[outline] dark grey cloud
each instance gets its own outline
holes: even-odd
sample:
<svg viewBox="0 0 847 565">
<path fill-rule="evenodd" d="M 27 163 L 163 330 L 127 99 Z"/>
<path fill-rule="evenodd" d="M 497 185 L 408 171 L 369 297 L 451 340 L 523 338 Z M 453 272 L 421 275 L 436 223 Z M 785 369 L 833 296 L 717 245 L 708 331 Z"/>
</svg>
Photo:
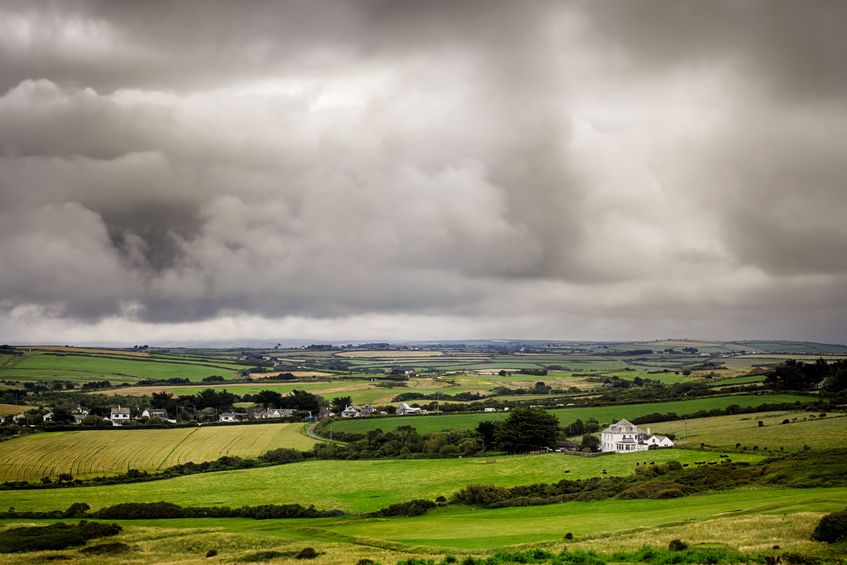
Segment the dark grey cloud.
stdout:
<svg viewBox="0 0 847 565">
<path fill-rule="evenodd" d="M 839 321 L 847 310 L 841 291 L 847 278 L 847 230 L 843 222 L 847 120 L 842 3 L 760 2 L 540 2 L 132 2 L 10 2 L 0 6 L 0 213 L 0 337 L 44 336 L 49 326 L 78 339 L 114 331 L 190 336 L 192 332 L 303 332 L 325 337 L 390 332 L 397 336 L 483 335 L 589 337 L 677 335 L 727 337 L 783 337 L 847 340 Z"/>
</svg>

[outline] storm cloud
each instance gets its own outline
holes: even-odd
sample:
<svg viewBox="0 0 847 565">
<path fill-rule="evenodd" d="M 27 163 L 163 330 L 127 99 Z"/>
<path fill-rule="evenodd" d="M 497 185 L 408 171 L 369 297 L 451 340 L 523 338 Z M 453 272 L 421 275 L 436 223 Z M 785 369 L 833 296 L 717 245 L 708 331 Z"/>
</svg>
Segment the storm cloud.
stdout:
<svg viewBox="0 0 847 565">
<path fill-rule="evenodd" d="M 226 338 L 386 339 L 492 337 L 599 339 L 676 337 L 809 339 L 847 342 L 847 143 L 847 40 L 840 25 L 847 17 L 844 2 L 513 2 L 509 1 L 373 2 L 4 2 L 0 15 L 0 341 L 119 341 Z"/>
</svg>

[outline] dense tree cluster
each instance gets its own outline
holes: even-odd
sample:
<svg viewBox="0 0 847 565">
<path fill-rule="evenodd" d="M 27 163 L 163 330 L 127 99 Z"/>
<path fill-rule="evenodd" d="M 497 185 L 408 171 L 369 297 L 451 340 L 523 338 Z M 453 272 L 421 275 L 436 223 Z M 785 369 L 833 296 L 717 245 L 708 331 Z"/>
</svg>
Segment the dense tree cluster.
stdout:
<svg viewBox="0 0 847 565">
<path fill-rule="evenodd" d="M 511 453 L 523 453 L 553 447 L 558 439 L 559 431 L 559 423 L 557 418 L 542 408 L 536 408 L 521 406 L 511 412 L 506 420 L 501 422 L 495 422 L 483 421 L 478 424 L 476 431 L 486 449 L 493 449 L 505 451 Z"/>
<path fill-rule="evenodd" d="M 765 381 L 767 385 L 777 390 L 806 390 L 818 388 L 831 392 L 842 392 L 847 390 L 847 360 L 837 360 L 830 363 L 821 358 L 814 363 L 806 363 L 790 359 L 779 365 L 767 376 Z"/>
</svg>

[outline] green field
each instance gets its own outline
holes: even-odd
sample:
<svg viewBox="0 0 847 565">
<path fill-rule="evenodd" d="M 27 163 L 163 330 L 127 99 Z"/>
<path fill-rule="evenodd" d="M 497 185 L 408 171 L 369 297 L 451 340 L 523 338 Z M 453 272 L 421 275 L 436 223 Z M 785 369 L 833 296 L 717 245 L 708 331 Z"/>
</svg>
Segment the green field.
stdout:
<svg viewBox="0 0 847 565">
<path fill-rule="evenodd" d="M 784 488 L 762 488 L 693 496 L 675 500 L 605 500 L 590 502 L 570 502 L 552 505 L 481 510 L 461 506 L 439 509 L 418 518 L 401 518 L 377 520 L 341 521 L 317 528 L 328 534 L 373 538 L 413 546 L 473 550 L 486 550 L 509 545 L 552 542 L 560 541 L 564 532 L 571 532 L 578 538 L 675 523 L 712 519 L 724 515 L 782 514 L 799 511 L 828 512 L 842 509 L 847 503 L 847 488 L 788 489 Z"/>
<path fill-rule="evenodd" d="M 149 470 L 161 469 L 182 463 L 212 461 L 224 455 L 254 457 L 278 447 L 309 449 L 315 442 L 301 433 L 302 423 L 276 424 L 215 426 L 170 429 L 114 430 L 94 430 L 40 433 L 0 442 L 0 481 L 24 480 L 36 481 L 46 476 L 54 478 L 63 473 L 69 473 L 78 478 L 125 473 L 128 469 Z"/>
<path fill-rule="evenodd" d="M 653 424 L 651 429 L 657 433 L 675 432 L 678 445 L 699 446 L 701 442 L 711 447 L 735 450 L 736 443 L 741 443 L 743 448 L 751 449 L 756 446 L 761 450 L 768 449 L 778 451 L 781 447 L 787 450 L 798 450 L 806 446 L 815 449 L 822 449 L 842 446 L 847 434 L 847 416 L 830 414 L 827 418 L 819 418 L 809 412 L 772 412 L 697 419 Z M 758 421 L 763 423 L 764 427 L 759 427 Z M 781 423 L 786 420 L 790 421 L 786 424 Z"/>
<path fill-rule="evenodd" d="M 629 475 L 637 464 L 675 460 L 685 463 L 719 460 L 719 454 L 675 449 L 645 453 L 586 458 L 558 454 L 488 458 L 410 460 L 314 461 L 254 469 L 208 473 L 150 482 L 107 486 L 37 490 L 0 491 L 0 508 L 14 507 L 20 510 L 46 510 L 66 507 L 76 501 L 85 501 L 94 508 L 122 502 L 151 502 L 163 500 L 183 505 L 210 506 L 222 505 L 229 506 L 294 503 L 313 504 L 319 508 L 366 512 L 415 498 L 434 498 L 439 495 L 448 496 L 471 482 L 506 486 L 601 476 L 604 469 L 611 475 Z M 762 457 L 744 454 L 732 457 L 736 460 L 756 461 Z"/>
<path fill-rule="evenodd" d="M 60 354 L 48 352 L 33 352 L 18 356 L 5 356 L 0 366 L 0 378 L 23 381 L 44 380 L 62 380 L 82 382 L 96 380 L 108 380 L 115 383 L 132 382 L 143 379 L 186 378 L 193 381 L 199 381 L 203 378 L 212 375 L 220 375 L 231 380 L 238 377 L 237 366 L 230 363 L 217 363 L 209 361 L 191 361 L 172 359 L 159 360 L 154 357 L 145 358 L 134 356 L 108 356 L 97 354 Z"/>
<path fill-rule="evenodd" d="M 821 514 L 843 508 L 847 502 L 847 488 L 817 488 L 809 489 L 761 488 L 693 496 L 675 500 L 609 500 L 486 510 L 451 505 L 415 518 L 367 519 L 353 517 L 285 520 L 199 519 L 120 521 L 125 531 L 114 539 L 133 545 L 134 552 L 125 557 L 109 558 L 108 562 L 143 559 L 148 562 L 201 563 L 206 550 L 214 547 L 219 553 L 214 562 L 239 562 L 261 548 L 295 552 L 309 545 L 323 554 L 317 563 L 348 564 L 367 558 L 388 564 L 410 557 L 440 559 L 446 554 L 456 555 L 460 562 L 465 554 L 484 555 L 502 547 L 541 547 L 548 550 L 592 550 L 608 556 L 612 551 L 634 551 L 646 545 L 663 549 L 671 539 L 683 539 L 690 543 L 773 555 L 772 545 L 779 545 L 781 550 L 825 557 L 835 564 L 844 552 L 837 547 L 807 540 Z M 52 552 L 3 557 L 6 563 L 30 563 Z M 573 533 L 574 542 L 562 542 L 564 532 Z"/>
<path fill-rule="evenodd" d="M 574 407 L 551 410 L 558 418 L 562 425 L 566 425 L 578 419 L 594 418 L 604 424 L 624 418 L 629 419 L 653 413 L 670 413 L 685 414 L 718 408 L 724 408 L 734 404 L 744 407 L 772 403 L 808 402 L 815 397 L 786 394 L 766 394 L 760 395 L 706 397 L 688 400 L 659 403 L 619 405 L 596 407 Z M 506 419 L 508 413 L 498 412 L 496 413 L 481 413 L 373 418 L 339 421 L 332 423 L 332 429 L 348 432 L 360 433 L 379 428 L 388 431 L 400 425 L 409 425 L 415 427 L 420 433 L 427 433 L 449 429 L 472 429 L 481 421 Z"/>
</svg>

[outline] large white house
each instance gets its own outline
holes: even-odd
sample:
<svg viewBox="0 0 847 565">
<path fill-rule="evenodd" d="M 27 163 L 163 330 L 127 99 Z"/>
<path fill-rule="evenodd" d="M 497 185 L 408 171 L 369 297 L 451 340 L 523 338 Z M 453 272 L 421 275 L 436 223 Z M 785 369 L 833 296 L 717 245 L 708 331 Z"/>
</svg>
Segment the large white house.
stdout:
<svg viewBox="0 0 847 565">
<path fill-rule="evenodd" d="M 625 419 L 613 424 L 601 432 L 601 452 L 607 452 L 624 453 L 646 451 L 652 446 L 659 447 L 673 447 L 673 441 L 666 436 L 652 435 L 649 428 L 644 432 L 635 425 Z"/>
</svg>

